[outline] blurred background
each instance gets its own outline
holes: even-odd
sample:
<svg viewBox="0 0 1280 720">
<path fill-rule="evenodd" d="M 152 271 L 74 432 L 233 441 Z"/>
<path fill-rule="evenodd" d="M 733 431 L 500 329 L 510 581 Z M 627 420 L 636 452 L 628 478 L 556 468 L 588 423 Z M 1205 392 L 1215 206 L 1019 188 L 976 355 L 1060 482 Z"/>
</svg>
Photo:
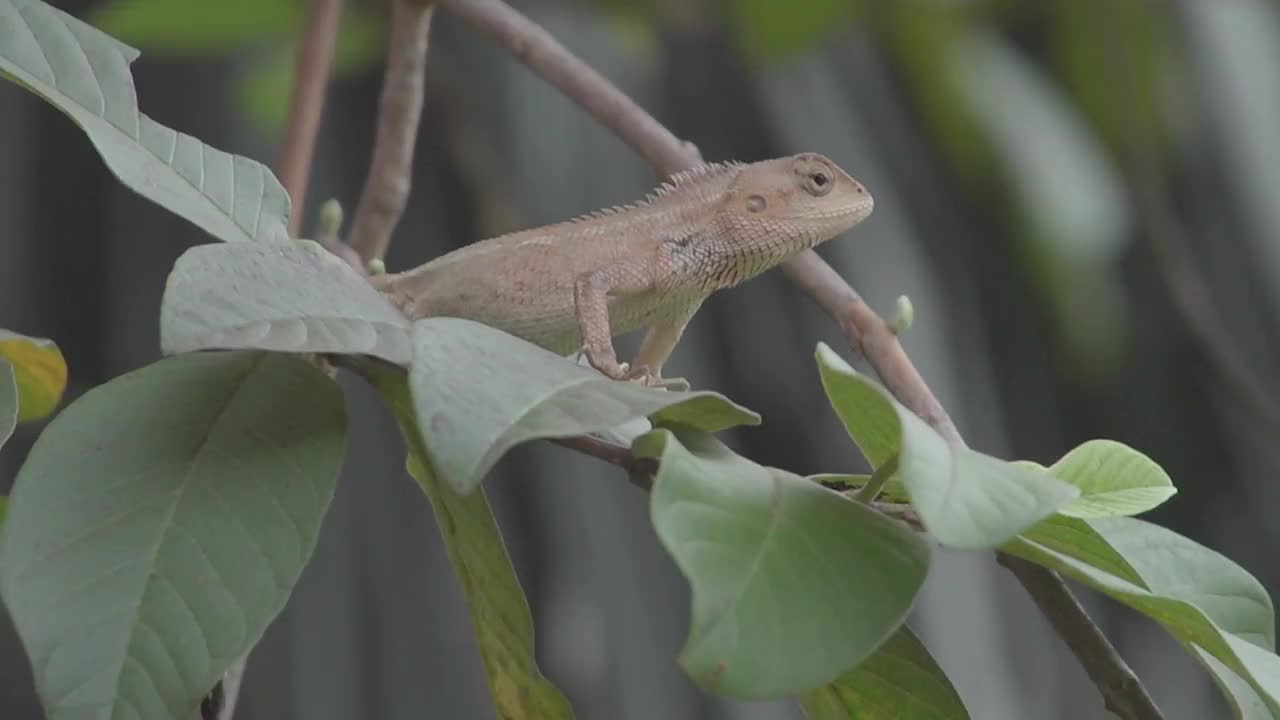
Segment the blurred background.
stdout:
<svg viewBox="0 0 1280 720">
<path fill-rule="evenodd" d="M 917 310 L 904 344 L 973 447 L 1004 457 L 1050 462 L 1090 437 L 1114 437 L 1151 455 L 1170 473 L 1181 492 L 1149 517 L 1237 560 L 1276 595 L 1280 573 L 1275 557 L 1280 415 L 1280 201 L 1280 8 L 1263 0 L 529 0 L 515 3 L 713 160 L 755 160 L 804 150 L 826 153 L 869 187 L 878 204 L 870 221 L 820 250 L 882 313 L 905 293 Z M 242 720 L 493 717 L 464 606 L 425 500 L 404 473 L 401 443 L 391 419 L 361 383 L 344 378 L 353 415 L 347 465 L 315 556 L 285 611 L 252 656 L 238 714 Z M 792 703 L 727 703 L 698 691 L 673 662 L 687 628 L 688 589 L 647 525 L 647 498 L 609 466 L 541 443 L 515 451 L 486 482 L 537 621 L 541 667 L 573 699 L 579 718 L 761 720 L 800 718 Z M 158 358 L 158 300 L 173 260 L 206 235 L 119 186 L 73 123 L 29 93 L 0 82 L 0 326 L 57 340 L 72 367 L 68 397 Z M 501 51 L 443 12 L 436 18 L 412 201 L 387 262 L 398 271 L 476 239 L 639 198 L 656 180 L 628 149 Z M 52 3 L 143 50 L 134 70 L 143 111 L 220 148 L 275 164 L 303 7 L 301 0 L 71 0 Z M 763 413 L 765 424 L 726 437 L 744 455 L 797 473 L 862 471 L 862 460 L 825 402 L 811 355 L 821 339 L 853 359 L 833 323 L 775 272 L 707 302 L 667 369 Z M 955 684 L 975 719 L 1104 718 L 1099 695 L 1018 586 L 989 554 L 939 552 L 911 623 Z M 368 165 L 387 18 L 386 0 L 349 0 L 303 224 L 309 234 L 320 202 L 335 196 L 352 212 Z M 1082 597 L 1172 719 L 1228 717 L 1211 681 L 1155 624 L 1081 589 Z M 0 717 L 39 718 L 27 665 L 8 620 L 0 620 Z M 0 491 L 7 488 L 38 427 L 25 427 L 0 457 Z"/>
</svg>

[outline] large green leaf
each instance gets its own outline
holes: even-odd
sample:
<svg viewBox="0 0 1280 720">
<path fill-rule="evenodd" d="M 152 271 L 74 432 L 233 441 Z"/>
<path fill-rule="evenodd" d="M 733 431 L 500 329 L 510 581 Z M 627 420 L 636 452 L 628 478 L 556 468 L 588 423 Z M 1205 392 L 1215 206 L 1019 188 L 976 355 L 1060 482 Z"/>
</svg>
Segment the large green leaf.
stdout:
<svg viewBox="0 0 1280 720">
<path fill-rule="evenodd" d="M 346 263 L 308 239 L 247 244 L 203 245 L 190 248 L 180 256 L 168 279 L 161 307 L 161 347 L 166 354 L 208 349 L 258 349 L 289 352 L 368 354 L 399 364 L 407 364 L 411 356 L 409 324 L 402 314 Z"/>
<path fill-rule="evenodd" d="M 407 466 L 432 505 L 449 557 L 466 598 L 481 655 L 499 717 L 508 720 L 570 720 L 574 715 L 563 694 L 540 673 L 534 653 L 534 630 L 530 612 L 482 487 L 468 495 L 458 495 L 443 485 L 431 470 L 430 456 L 421 442 L 404 377 L 389 369 L 369 368 L 366 376 L 376 385 L 396 416 L 409 451 Z"/>
<path fill-rule="evenodd" d="M 289 198 L 271 171 L 256 161 L 219 151 L 192 137 L 165 127 L 139 112 L 129 65 L 138 55 L 137 51 L 79 20 L 38 0 L 0 0 L 0 74 L 8 75 L 67 114 L 83 129 L 113 172 L 130 188 L 226 242 L 287 237 Z"/>
<path fill-rule="evenodd" d="M 502 455 L 517 444 L 539 438 L 567 437 L 609 430 L 649 415 L 658 421 L 674 421 L 711 432 L 742 424 L 759 424 L 759 416 L 712 392 L 672 392 L 614 380 L 530 343 L 480 323 L 456 318 L 431 318 L 413 323 L 414 356 L 409 381 L 417 420 L 436 473 L 458 492 L 471 492 Z"/>
<path fill-rule="evenodd" d="M 40 436 L 14 482 L 9 516 L 0 531 L 0 591 L 31 662 L 41 700 L 50 720 L 94 718 L 187 718 L 225 669 L 259 639 L 269 622 L 279 613 L 314 547 L 321 521 L 332 497 L 344 450 L 346 424 L 341 389 L 321 372 L 300 359 L 260 352 L 181 355 L 121 376 L 83 395 L 57 416 Z"/>
<path fill-rule="evenodd" d="M 58 405 L 66 386 L 68 373 L 66 363 L 58 346 L 50 340 L 29 337 L 0 329 L 0 359 L 7 360 L 12 367 L 17 389 L 20 421 L 39 420 L 51 414 Z"/>
<path fill-rule="evenodd" d="M 969 716 L 959 696 L 945 675 L 916 636 L 904 625 L 871 657 L 824 688 L 806 693 L 800 698 L 801 706 L 810 720 L 968 720 Z"/>
<path fill-rule="evenodd" d="M 825 344 L 819 344 L 817 355 L 822 381 L 831 404 L 854 440 L 871 463 L 878 468 L 898 455 L 898 474 L 926 528 L 942 545 L 970 549 L 995 547 L 1071 502 L 1079 495 L 1078 489 L 1057 479 L 1042 470 L 1023 464 L 1006 462 L 961 446 L 950 444 L 912 412 L 903 407 L 884 388 L 855 371 Z"/>
<path fill-rule="evenodd" d="M 1184 644 L 1200 647 L 1247 681 L 1275 712 L 1280 712 L 1280 659 L 1275 654 L 1275 625 L 1273 603 L 1261 584 L 1231 560 L 1167 529 L 1133 518 L 1081 519 L 1057 516 L 1040 523 L 1001 549 L 1055 570 L 1093 587 L 1153 618 Z"/>
<path fill-rule="evenodd" d="M 928 546 L 911 529 L 835 492 L 796 475 L 754 463 L 733 453 L 709 434 L 693 430 L 659 429 L 638 439 L 632 449 L 637 456 L 660 459 L 651 497 L 651 517 L 658 536 L 692 586 L 692 626 L 679 660 L 684 670 L 703 686 L 726 695 L 754 699 L 781 697 L 815 689 L 831 682 L 877 650 L 904 622 L 930 564 Z"/>
<path fill-rule="evenodd" d="M 10 437 L 18 422 L 19 406 L 19 396 L 13 368 L 6 360 L 0 358 L 0 448 L 4 445 Z"/>
<path fill-rule="evenodd" d="M 1167 500 L 1177 492 L 1169 477 L 1160 466 L 1145 455 L 1121 443 L 1109 440 L 1091 440 L 1073 449 L 1047 470 L 1053 475 L 1081 489 L 1081 496 L 1060 511 L 1063 515 L 1082 518 L 1095 518 L 1134 515 L 1150 510 Z"/>
</svg>

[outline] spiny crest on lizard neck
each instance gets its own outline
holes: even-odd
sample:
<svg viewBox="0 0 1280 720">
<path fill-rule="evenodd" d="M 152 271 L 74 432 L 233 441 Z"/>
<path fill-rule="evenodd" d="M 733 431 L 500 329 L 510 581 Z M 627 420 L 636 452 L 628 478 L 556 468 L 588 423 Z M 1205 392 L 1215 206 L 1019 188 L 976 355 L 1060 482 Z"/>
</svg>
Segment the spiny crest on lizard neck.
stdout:
<svg viewBox="0 0 1280 720">
<path fill-rule="evenodd" d="M 748 165 L 737 161 L 724 161 L 707 163 L 669 176 L 664 182 L 652 190 L 642 199 L 632 203 L 613 206 L 597 210 L 574 217 L 569 222 L 588 221 L 648 206 L 660 201 L 664 198 L 708 182 L 724 181 L 729 179 Z"/>
</svg>

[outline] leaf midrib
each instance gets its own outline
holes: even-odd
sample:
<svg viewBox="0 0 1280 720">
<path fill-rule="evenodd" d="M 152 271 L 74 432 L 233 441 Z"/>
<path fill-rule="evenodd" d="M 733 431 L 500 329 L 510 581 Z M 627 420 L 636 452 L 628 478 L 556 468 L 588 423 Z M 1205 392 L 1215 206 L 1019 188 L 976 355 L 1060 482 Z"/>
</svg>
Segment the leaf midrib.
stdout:
<svg viewBox="0 0 1280 720">
<path fill-rule="evenodd" d="M 189 463 L 171 504 L 169 512 L 156 535 L 157 539 L 147 556 L 147 565 L 151 570 L 142 584 L 129 626 L 130 630 L 118 666 L 113 673 L 113 686 L 116 690 L 112 705 L 112 717 L 122 701 L 134 704 L 120 690 L 120 681 L 126 662 L 132 655 L 133 642 L 140 625 L 141 607 L 154 580 L 157 558 L 166 538 L 174 527 L 173 521 L 191 483 L 195 468 L 199 466 L 212 438 L 222 423 L 229 409 L 247 381 L 261 366 L 268 355 L 259 354 L 234 383 L 227 386 L 232 389 L 227 393 L 225 402 L 215 414 Z M 137 661 L 140 669 L 151 678 L 145 662 Z M 163 705 L 164 699 L 155 682 L 151 680 L 152 686 L 157 688 L 157 695 Z"/>
<path fill-rule="evenodd" d="M 769 480 L 771 484 L 769 509 L 769 522 L 762 539 L 752 557 L 750 565 L 728 600 L 723 606 L 712 611 L 706 628 L 690 645 L 699 644 L 713 634 L 723 621 L 732 614 L 733 609 L 750 586 L 759 572 L 763 557 L 767 554 L 770 543 L 774 542 L 779 533 L 784 497 L 781 480 L 773 473 L 769 473 Z"/>
</svg>

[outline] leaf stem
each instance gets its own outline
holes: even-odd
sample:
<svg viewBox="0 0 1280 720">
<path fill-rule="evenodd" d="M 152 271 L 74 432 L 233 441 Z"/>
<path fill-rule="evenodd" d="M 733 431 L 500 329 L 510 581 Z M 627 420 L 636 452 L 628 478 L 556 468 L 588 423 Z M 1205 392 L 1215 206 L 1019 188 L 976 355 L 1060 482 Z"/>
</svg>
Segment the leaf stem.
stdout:
<svg viewBox="0 0 1280 720">
<path fill-rule="evenodd" d="M 899 455 L 895 454 L 876 469 L 867 483 L 855 493 L 854 499 L 865 504 L 873 504 L 887 481 L 897 472 L 899 463 Z"/>
<path fill-rule="evenodd" d="M 306 193 L 332 65 L 338 31 L 345 0 L 313 0 L 308 5 L 302 39 L 299 48 L 279 164 L 281 182 L 290 196 L 291 210 L 288 226 L 290 237 L 297 237 L 305 207 Z"/>
</svg>

